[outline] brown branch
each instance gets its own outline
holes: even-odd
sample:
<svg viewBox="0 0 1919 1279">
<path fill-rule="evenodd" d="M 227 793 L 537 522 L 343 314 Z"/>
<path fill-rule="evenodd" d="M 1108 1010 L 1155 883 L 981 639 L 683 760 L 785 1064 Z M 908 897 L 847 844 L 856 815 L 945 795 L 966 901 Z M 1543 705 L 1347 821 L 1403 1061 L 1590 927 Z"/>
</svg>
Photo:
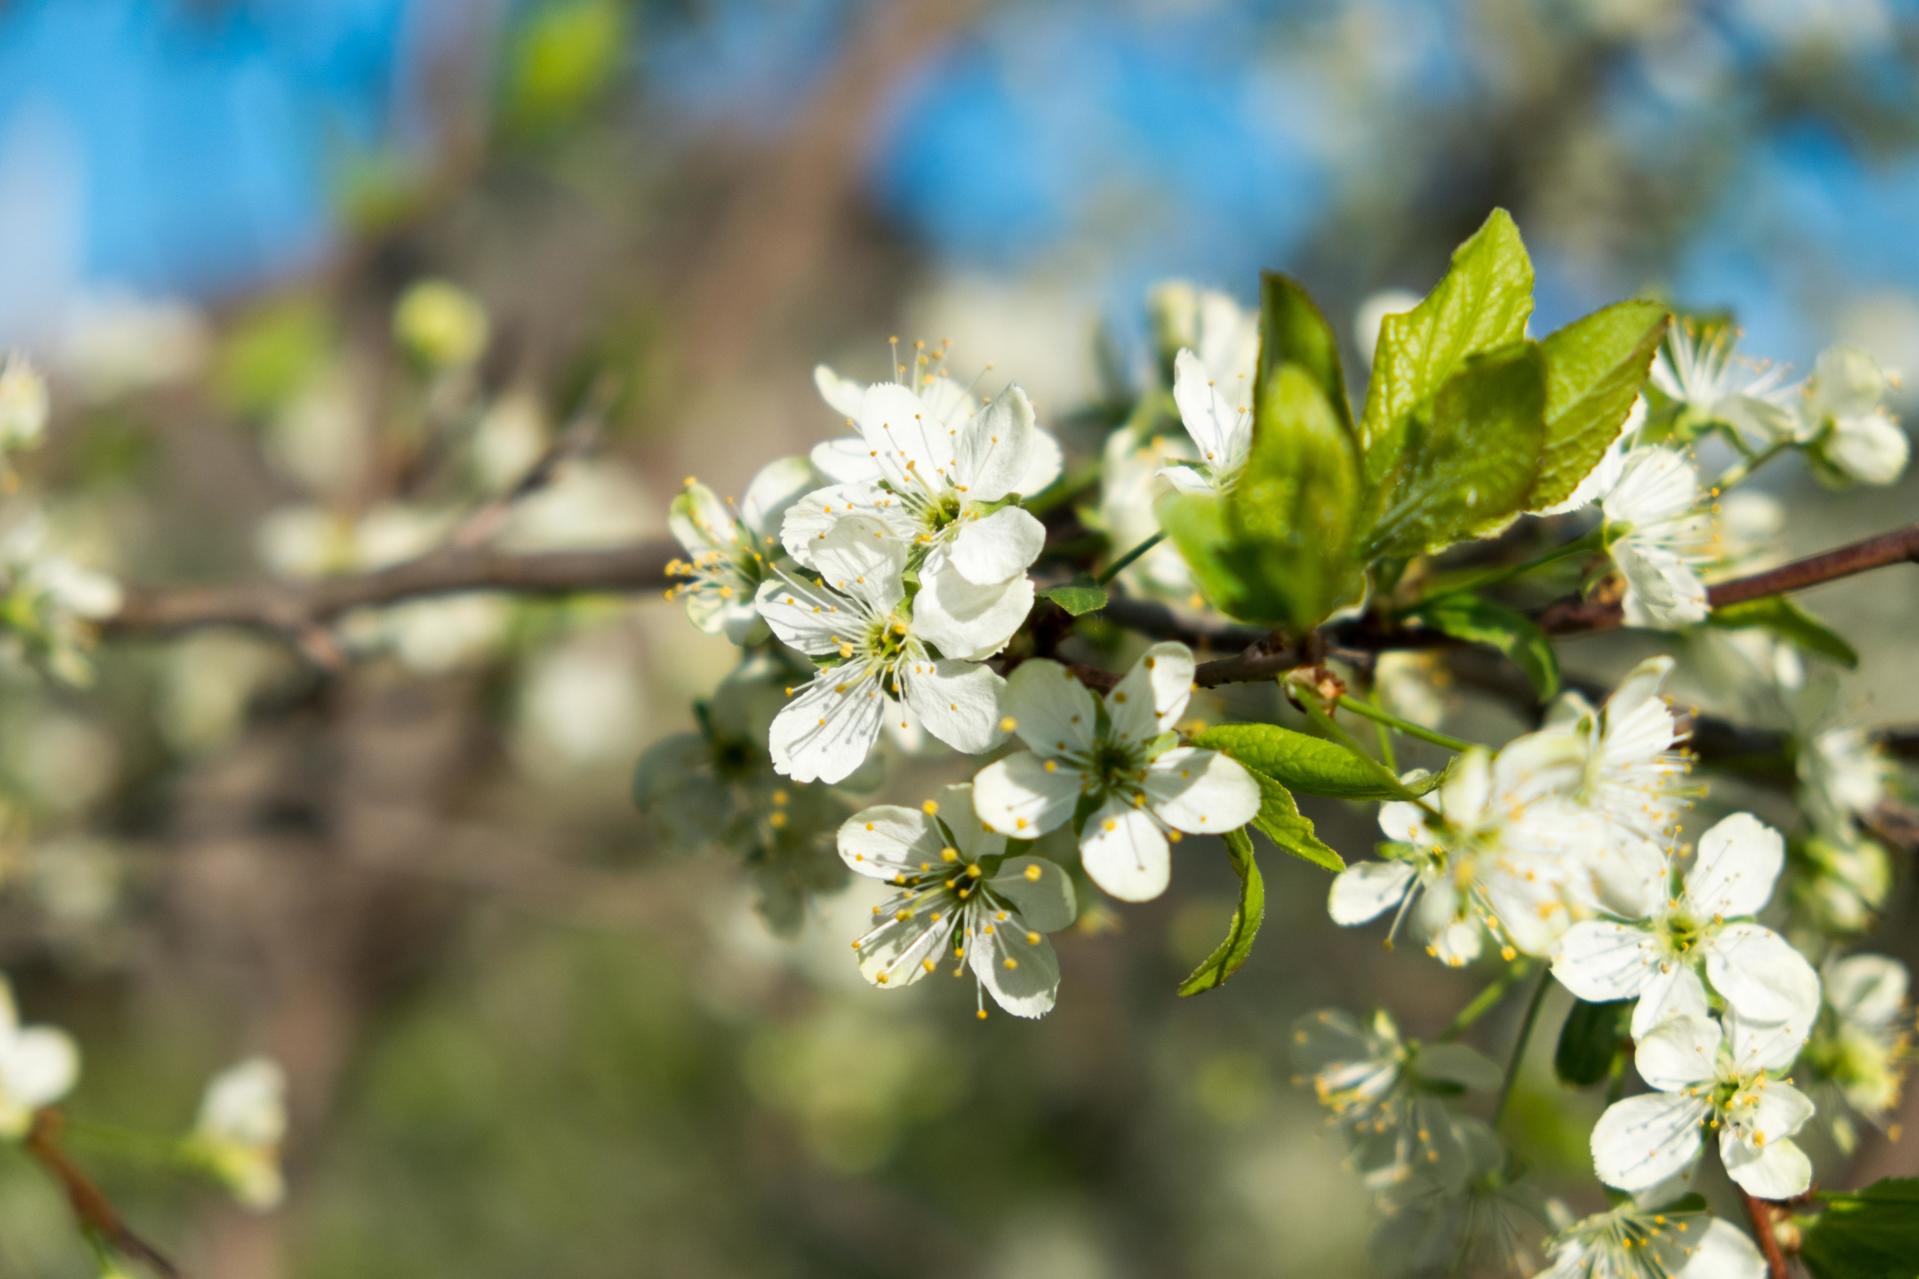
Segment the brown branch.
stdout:
<svg viewBox="0 0 1919 1279">
<path fill-rule="evenodd" d="M 168 1279 L 179 1279 L 180 1272 L 172 1262 L 128 1227 L 107 1197 L 57 1144 L 63 1119 L 57 1111 L 48 1109 L 37 1112 L 23 1146 L 62 1188 L 82 1229 L 95 1235 L 121 1253 L 141 1261 Z"/>
<path fill-rule="evenodd" d="M 1752 1230 L 1766 1259 L 1769 1279 L 1791 1279 L 1790 1267 L 1772 1227 L 1774 1209 L 1772 1205 L 1753 1196 L 1740 1187 L 1738 1192 L 1752 1226 Z"/>
<path fill-rule="evenodd" d="M 1708 589 L 1709 602 L 1716 608 L 1793 592 L 1890 565 L 1919 562 L 1919 522 L 1900 529 L 1864 539 L 1766 571 L 1716 584 Z M 1563 601 L 1544 610 L 1537 619 L 1549 633 L 1564 634 L 1613 629 L 1623 624 L 1619 604 L 1595 601 Z"/>
<path fill-rule="evenodd" d="M 679 552 L 674 544 L 663 540 L 602 549 L 516 553 L 485 547 L 448 546 L 392 567 L 366 573 L 305 581 L 269 580 L 223 586 L 129 589 L 120 609 L 100 624 L 107 636 L 174 633 L 203 627 L 239 627 L 300 639 L 354 609 L 389 606 L 451 594 L 491 592 L 541 596 L 640 592 L 661 589 L 669 583 L 665 565 Z"/>
</svg>

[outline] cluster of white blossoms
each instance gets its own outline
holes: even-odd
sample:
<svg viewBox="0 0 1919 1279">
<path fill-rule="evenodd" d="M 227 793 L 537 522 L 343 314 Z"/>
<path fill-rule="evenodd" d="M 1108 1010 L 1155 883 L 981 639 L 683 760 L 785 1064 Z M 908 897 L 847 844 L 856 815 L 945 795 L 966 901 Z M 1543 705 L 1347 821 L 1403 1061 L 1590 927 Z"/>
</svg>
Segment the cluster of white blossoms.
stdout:
<svg viewBox="0 0 1919 1279">
<path fill-rule="evenodd" d="M 857 438 L 822 443 L 807 460 L 785 459 L 760 472 L 738 512 L 692 480 L 673 508 L 672 530 L 688 554 L 671 571 L 687 580 L 673 589 L 699 626 L 750 643 L 762 625 L 814 668 L 770 727 L 769 746 L 774 769 L 797 782 L 840 782 L 861 766 L 886 724 L 906 734 L 922 731 L 966 754 L 986 751 L 1003 739 L 1000 703 L 1005 682 L 983 663 L 1002 649 L 1027 618 L 1036 595 L 1028 570 L 1044 547 L 1045 527 L 1019 504 L 1057 479 L 1062 455 L 1019 387 L 1009 387 L 983 405 L 921 348 L 910 366 L 895 360 L 896 380 L 861 387 L 821 367 L 815 379 L 828 404 L 843 415 Z"/>
</svg>

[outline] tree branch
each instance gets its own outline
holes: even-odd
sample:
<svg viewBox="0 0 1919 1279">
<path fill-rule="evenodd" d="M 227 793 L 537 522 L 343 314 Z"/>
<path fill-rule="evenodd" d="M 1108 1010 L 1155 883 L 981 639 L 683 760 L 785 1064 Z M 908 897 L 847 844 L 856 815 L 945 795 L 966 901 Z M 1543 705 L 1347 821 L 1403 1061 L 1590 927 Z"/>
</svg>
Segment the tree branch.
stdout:
<svg viewBox="0 0 1919 1279">
<path fill-rule="evenodd" d="M 1900 529 L 1864 539 L 1760 573 L 1723 582 L 1709 588 L 1708 598 L 1715 608 L 1793 592 L 1898 563 L 1919 563 L 1919 522 Z M 1563 601 L 1546 608 L 1536 619 L 1552 635 L 1614 629 L 1623 623 L 1620 605 L 1593 601 Z"/>
<path fill-rule="evenodd" d="M 675 544 L 662 540 L 596 550 L 514 553 L 486 547 L 448 546 L 391 567 L 366 573 L 302 581 L 270 580 L 221 586 L 129 589 L 120 609 L 100 623 L 107 636 L 174 633 L 203 627 L 238 627 L 298 638 L 354 609 L 389 606 L 450 594 L 489 592 L 542 596 L 643 592 L 667 586 L 666 564 L 679 552 Z"/>
<path fill-rule="evenodd" d="M 1790 1268 L 1772 1227 L 1773 1207 L 1740 1188 L 1738 1192 L 1750 1220 L 1753 1232 L 1766 1260 L 1769 1279 L 1790 1279 Z"/>
</svg>

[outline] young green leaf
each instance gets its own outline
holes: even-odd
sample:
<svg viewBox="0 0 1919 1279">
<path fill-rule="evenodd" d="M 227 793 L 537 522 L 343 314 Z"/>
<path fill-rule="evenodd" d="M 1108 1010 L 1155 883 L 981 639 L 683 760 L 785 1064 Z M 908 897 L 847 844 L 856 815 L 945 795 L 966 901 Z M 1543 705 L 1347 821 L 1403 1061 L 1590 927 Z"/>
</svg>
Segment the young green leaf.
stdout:
<svg viewBox="0 0 1919 1279">
<path fill-rule="evenodd" d="M 1263 272 L 1261 279 L 1261 303 L 1259 361 L 1255 379 L 1255 402 L 1284 364 L 1296 365 L 1313 380 L 1343 426 L 1351 432 L 1353 424 L 1336 337 L 1330 325 L 1302 285 L 1281 273 Z"/>
<path fill-rule="evenodd" d="M 1525 508 L 1537 510 L 1565 500 L 1589 472 L 1618 435 L 1672 318 L 1663 305 L 1644 301 L 1624 301 L 1599 310 L 1551 334 L 1541 343 L 1546 361 L 1546 440 L 1539 472 Z"/>
<path fill-rule="evenodd" d="M 1627 1032 L 1630 1004 L 1626 1002 L 1596 1003 L 1576 1001 L 1564 1021 L 1554 1054 L 1554 1069 L 1561 1081 L 1575 1087 L 1593 1086 L 1609 1077 L 1621 1053 L 1630 1043 Z"/>
<path fill-rule="evenodd" d="M 1249 770 L 1260 788 L 1262 797 L 1260 809 L 1253 820 L 1254 827 L 1264 834 L 1281 850 L 1334 873 L 1345 868 L 1344 860 L 1336 851 L 1316 837 L 1312 821 L 1300 813 L 1292 794 L 1278 781 L 1256 770 Z"/>
<path fill-rule="evenodd" d="M 1343 798 L 1374 799 L 1400 798 L 1400 794 L 1385 785 L 1378 771 L 1340 744 L 1276 725 L 1247 723 L 1214 726 L 1192 736 L 1195 745 L 1224 752 L 1250 769 L 1291 790 Z"/>
<path fill-rule="evenodd" d="M 1500 528 L 1521 510 L 1537 476 L 1545 435 L 1545 364 L 1537 344 L 1520 343 L 1468 361 L 1465 369 L 1445 383 L 1433 402 L 1429 422 L 1414 422 L 1390 486 L 1375 498 L 1378 515 L 1362 543 L 1365 556 L 1418 554 L 1437 550 L 1463 539 Z"/>
<path fill-rule="evenodd" d="M 1179 996 L 1186 997 L 1220 986 L 1242 966 L 1251 949 L 1265 913 L 1263 880 L 1255 861 L 1250 837 L 1243 828 L 1226 833 L 1224 839 L 1233 866 L 1241 881 L 1241 895 L 1224 939 L 1198 968 L 1182 982 L 1178 989 Z"/>
<path fill-rule="evenodd" d="M 1359 463 L 1352 439 L 1310 373 L 1295 364 L 1282 365 L 1260 390 L 1250 455 L 1237 485 L 1224 498 L 1176 493 L 1161 503 L 1161 524 L 1191 566 L 1203 592 L 1216 607 L 1234 618 L 1303 632 L 1363 592 L 1363 576 L 1351 550 L 1360 497 Z"/>
<path fill-rule="evenodd" d="M 1366 482 L 1375 491 L 1389 487 L 1391 478 L 1399 469 L 1413 418 L 1465 364 L 1468 358 L 1523 339 L 1532 307 L 1533 270 L 1517 228 L 1504 209 L 1495 209 L 1478 231 L 1455 251 L 1448 273 L 1416 308 L 1382 321 L 1360 433 Z"/>
<path fill-rule="evenodd" d="M 1712 610 L 1707 619 L 1710 625 L 1726 629 L 1762 628 L 1807 652 L 1828 658 L 1849 668 L 1857 668 L 1859 655 L 1849 642 L 1792 599 L 1785 596 L 1772 596 L 1719 607 Z"/>
<path fill-rule="evenodd" d="M 1815 1279 L 1912 1279 L 1919 1268 L 1919 1178 L 1885 1179 L 1859 1192 L 1822 1194 L 1819 1215 L 1802 1221 L 1801 1259 Z"/>
<path fill-rule="evenodd" d="M 1072 616 L 1078 617 L 1105 607 L 1108 601 L 1108 594 L 1104 588 L 1083 575 L 1068 583 L 1050 588 L 1040 593 L 1042 597 L 1054 602 Z"/>
<path fill-rule="evenodd" d="M 1555 651 L 1545 632 L 1524 614 L 1484 598 L 1465 594 L 1444 596 L 1419 606 L 1412 615 L 1453 638 L 1494 647 L 1523 669 L 1542 703 L 1557 694 L 1560 684 L 1560 673 Z"/>
</svg>

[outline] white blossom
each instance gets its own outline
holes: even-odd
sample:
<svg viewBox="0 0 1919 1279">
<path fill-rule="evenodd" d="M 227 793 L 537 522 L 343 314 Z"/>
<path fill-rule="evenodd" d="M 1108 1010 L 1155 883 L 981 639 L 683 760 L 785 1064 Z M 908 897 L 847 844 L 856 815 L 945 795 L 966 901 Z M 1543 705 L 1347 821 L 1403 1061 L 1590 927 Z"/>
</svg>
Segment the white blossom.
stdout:
<svg viewBox="0 0 1919 1279">
<path fill-rule="evenodd" d="M 802 564 L 815 568 L 817 550 L 841 520 L 862 519 L 876 522 L 905 546 L 921 581 L 913 606 L 922 637 L 953 658 L 982 659 L 1002 648 L 1031 610 L 1035 589 L 1026 572 L 1044 546 L 1045 526 L 1011 500 L 1048 467 L 1057 474 L 1057 447 L 1036 427 L 1033 407 L 1017 386 L 960 420 L 951 402 L 954 395 L 970 406 L 971 398 L 940 376 L 918 390 L 893 381 L 865 388 L 851 417 L 867 456 L 848 464 L 841 450 L 814 450 L 815 462 L 835 483 L 808 493 L 786 511 L 780 533 L 787 551 Z M 832 398 L 846 399 L 844 384 L 833 384 Z"/>
<path fill-rule="evenodd" d="M 1534 1279 L 1765 1279 L 1766 1263 L 1758 1248 L 1743 1230 L 1702 1210 L 1677 1207 L 1648 1208 L 1630 1200 L 1607 1211 L 1583 1219 L 1557 1233 L 1548 1243 L 1551 1261 Z"/>
<path fill-rule="evenodd" d="M 1421 1171 L 1461 1180 L 1473 1165 L 1470 1125 L 1452 1112 L 1448 1099 L 1464 1090 L 1495 1091 L 1504 1075 L 1497 1063 L 1467 1046 L 1454 1043 L 1423 1044 L 1403 1038 L 1391 1017 L 1381 1010 L 1365 1021 L 1339 1010 L 1322 1010 L 1299 1017 L 1292 1028 L 1292 1055 L 1299 1074 L 1294 1081 L 1308 1085 L 1349 1144 L 1355 1166 L 1374 1189 L 1403 1183 Z"/>
<path fill-rule="evenodd" d="M 1162 893 L 1170 880 L 1169 843 L 1188 833 L 1223 834 L 1250 821 L 1260 805 L 1260 789 L 1241 764 L 1214 750 L 1176 745 L 1172 730 L 1191 696 L 1195 663 L 1189 648 L 1177 643 L 1160 643 L 1149 649 L 1101 702 L 1062 665 L 1042 658 L 1024 662 L 1009 678 L 1006 702 L 1010 727 L 1031 749 L 989 765 L 975 779 L 975 802 L 987 828 L 1027 839 L 1065 825 L 1085 803 L 1091 809 L 1079 831 L 1082 863 L 1095 884 L 1119 900 L 1146 901 Z"/>
<path fill-rule="evenodd" d="M 798 781 L 841 782 L 863 762 L 878 735 L 883 714 L 902 724 L 921 723 L 934 737 L 965 753 L 981 753 L 1000 741 L 1000 699 L 1006 683 L 994 672 L 976 662 L 931 656 L 918 618 L 919 598 L 908 608 L 905 584 L 906 548 L 875 521 L 854 517 L 840 522 L 812 548 L 811 557 L 823 580 L 815 584 L 786 569 L 761 585 L 755 603 L 777 637 L 787 646 L 815 660 L 820 669 L 812 681 L 798 689 L 770 726 L 769 747 L 775 770 Z"/>
<path fill-rule="evenodd" d="M 37 1111 L 61 1099 L 74 1086 L 79 1070 L 79 1049 L 64 1030 L 41 1026 L 21 1027 L 10 984 L 0 977 L 0 1139 L 20 1139 L 30 1130 Z"/>
<path fill-rule="evenodd" d="M 1847 1108 L 1875 1126 L 1886 1127 L 1897 1107 L 1912 1054 L 1913 1010 L 1909 1000 L 1910 980 L 1906 965 L 1888 957 L 1861 953 L 1838 960 L 1826 969 L 1823 982 L 1828 1010 L 1807 1047 L 1804 1062 L 1841 1149 L 1849 1152 L 1856 1146 L 1857 1132 Z"/>
<path fill-rule="evenodd" d="M 1184 435 L 1145 435 L 1140 427 L 1129 423 L 1110 433 L 1102 450 L 1099 518 L 1114 548 L 1134 547 L 1162 529 L 1154 505 L 1166 489 L 1159 472 L 1170 462 L 1190 460 L 1193 451 Z M 1194 596 L 1196 588 L 1191 571 L 1175 547 L 1165 542 L 1153 547 L 1121 573 L 1118 581 L 1125 586 L 1183 599 Z"/>
<path fill-rule="evenodd" d="M 1634 449 L 1626 455 L 1617 481 L 1600 501 L 1608 552 L 1624 579 L 1622 606 L 1628 625 L 1674 630 L 1704 620 L 1710 608 L 1699 567 L 1710 559 L 1716 542 L 1713 522 L 1693 464 L 1676 449 L 1657 446 Z"/>
<path fill-rule="evenodd" d="M 1767 904 L 1783 865 L 1784 843 L 1779 834 L 1748 814 L 1734 814 L 1717 823 L 1700 838 L 1696 859 L 1685 872 L 1682 890 L 1657 902 L 1640 918 L 1583 920 L 1564 932 L 1553 952 L 1553 975 L 1579 998 L 1593 1002 L 1637 998 L 1631 1033 L 1641 1038 L 1669 1016 L 1706 1012 L 1705 978 L 1733 1010 L 1755 1022 L 1795 1022 L 1809 1026 L 1819 1004 L 1819 982 L 1810 964 L 1783 937 L 1752 919 Z"/>
<path fill-rule="evenodd" d="M 856 813 L 839 828 L 840 857 L 857 874 L 887 882 L 899 890 L 886 902 L 873 906 L 874 928 L 853 942 L 863 977 L 879 987 L 905 987 L 938 970 L 943 959 L 955 960 L 955 976 L 971 970 L 977 986 L 1008 1013 L 1032 1019 L 1043 1015 L 1055 1005 L 1060 976 L 1056 955 L 1045 935 L 1069 926 L 1077 913 L 1071 879 L 1058 864 L 1035 856 L 1007 856 L 1007 839 L 981 825 L 975 813 L 971 786 L 949 786 L 919 809 L 884 804 Z M 984 993 L 977 997 L 978 1016 L 985 1018 Z"/>
<path fill-rule="evenodd" d="M 1199 288 L 1184 280 L 1169 280 L 1154 286 L 1148 293 L 1148 310 L 1157 347 L 1167 356 L 1175 356 L 1180 349 L 1190 349 L 1210 375 L 1230 385 L 1250 385 L 1257 360 L 1259 344 L 1258 315 L 1221 290 Z"/>
<path fill-rule="evenodd" d="M 1507 745 L 1501 755 L 1522 757 L 1537 771 L 1545 786 L 1567 799 L 1582 817 L 1597 816 L 1598 823 L 1560 822 L 1558 833 L 1567 841 L 1579 835 L 1573 850 L 1592 875 L 1586 904 L 1627 914 L 1644 913 L 1663 889 L 1666 863 L 1662 848 L 1674 833 L 1690 793 L 1685 788 L 1691 758 L 1680 748 L 1685 736 L 1661 688 L 1674 667 L 1671 657 L 1648 658 L 1627 673 L 1601 707 L 1595 708 L 1575 691 L 1563 695 L 1548 714 L 1545 728 Z"/>
<path fill-rule="evenodd" d="M 1805 1192 L 1811 1181 L 1811 1163 L 1792 1138 L 1814 1114 L 1813 1102 L 1777 1074 L 1791 1065 L 1805 1041 L 1807 1023 L 1753 1023 L 1729 1013 L 1725 1028 L 1708 1016 L 1689 1013 L 1670 1018 L 1636 1040 L 1635 1065 L 1642 1078 L 1657 1091 L 1616 1102 L 1603 1113 L 1590 1138 L 1597 1176 L 1608 1185 L 1630 1192 L 1646 1190 L 1686 1173 L 1698 1158 L 1706 1131 L 1716 1131 L 1721 1162 L 1735 1183 L 1759 1199 L 1786 1199 Z"/>
<path fill-rule="evenodd" d="M 738 508 L 690 477 L 669 508 L 668 527 L 688 556 L 668 563 L 668 576 L 684 579 L 668 589 L 667 598 L 683 601 L 690 619 L 704 632 L 725 634 L 733 643 L 746 644 L 764 636 L 765 626 L 754 605 L 756 591 L 768 575 L 768 556 L 779 556 L 778 528 L 786 512 L 814 483 L 816 476 L 806 459 L 795 457 L 772 462 L 755 476 Z"/>
<path fill-rule="evenodd" d="M 1856 835 L 1862 818 L 1867 818 L 1890 796 L 1899 771 L 1880 743 L 1858 728 L 1832 728 L 1811 733 L 1800 745 L 1795 757 L 1801 802 L 1820 830 L 1844 837 Z"/>
<path fill-rule="evenodd" d="M 1909 459 L 1910 443 L 1898 421 L 1883 403 L 1889 385 L 1886 375 L 1867 354 L 1842 348 L 1832 348 L 1822 353 L 1806 385 L 1800 410 L 1799 438 L 1806 441 L 1819 475 L 1830 482 L 1887 485 L 1898 481 Z"/>
<path fill-rule="evenodd" d="M 0 451 L 11 451 L 34 447 L 44 436 L 50 410 L 49 394 L 45 380 L 31 362 L 17 354 L 8 354 L 0 364 Z"/>
<path fill-rule="evenodd" d="M 1701 338 L 1689 325 L 1674 325 L 1652 366 L 1649 380 L 1655 388 L 1697 418 L 1723 423 L 1760 444 L 1792 439 L 1796 428 L 1794 397 L 1796 388 L 1786 382 L 1785 367 L 1757 362 L 1736 353 L 1737 335 L 1723 328 Z"/>
<path fill-rule="evenodd" d="M 1562 851 L 1539 818 L 1563 811 L 1549 797 L 1550 772 L 1542 774 L 1537 761 L 1522 754 L 1495 758 L 1479 747 L 1460 755 L 1425 804 L 1399 800 L 1382 806 L 1378 824 L 1390 840 L 1390 860 L 1354 862 L 1334 878 L 1327 902 L 1334 923 L 1354 927 L 1393 912 L 1393 930 L 1408 917 L 1431 955 L 1454 967 L 1478 957 L 1486 929 L 1516 952 L 1544 954 L 1569 917 L 1561 899 Z M 1548 805 L 1545 815 L 1533 810 L 1540 801 Z"/>
<path fill-rule="evenodd" d="M 1235 484 L 1250 452 L 1253 431 L 1252 398 L 1254 388 L 1250 376 L 1242 374 L 1223 384 L 1218 376 L 1190 350 L 1181 349 L 1175 360 L 1174 397 L 1182 422 L 1199 456 L 1194 463 L 1165 466 L 1160 472 L 1178 491 L 1190 493 L 1224 493 Z"/>
<path fill-rule="evenodd" d="M 218 1074 L 208 1085 L 188 1146 L 189 1152 L 245 1206 L 261 1211 L 278 1205 L 284 1196 L 284 1183 L 280 1165 L 280 1149 L 287 1127 L 285 1072 L 274 1061 L 256 1056 L 243 1061 Z"/>
</svg>

